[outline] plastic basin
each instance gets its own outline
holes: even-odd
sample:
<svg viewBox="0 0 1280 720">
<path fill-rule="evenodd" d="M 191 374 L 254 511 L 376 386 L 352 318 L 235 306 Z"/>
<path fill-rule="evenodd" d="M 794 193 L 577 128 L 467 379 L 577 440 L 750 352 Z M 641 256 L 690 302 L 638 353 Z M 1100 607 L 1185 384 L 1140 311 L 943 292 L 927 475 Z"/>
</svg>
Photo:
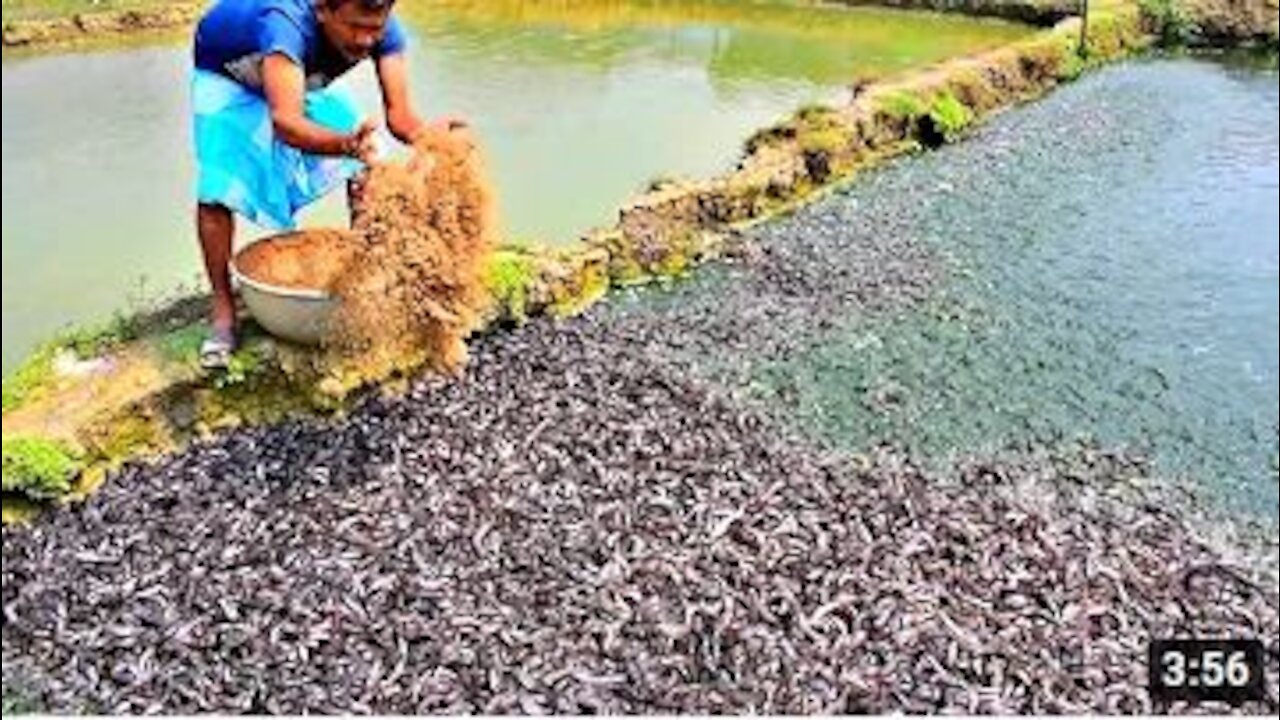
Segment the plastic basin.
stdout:
<svg viewBox="0 0 1280 720">
<path fill-rule="evenodd" d="M 274 243 L 277 247 L 269 248 L 279 256 L 292 254 L 290 261 L 307 261 L 306 253 L 320 253 L 322 244 L 315 241 L 320 233 L 328 233 L 327 239 L 347 236 L 341 231 L 301 231 L 262 238 L 237 252 L 230 263 L 230 273 L 247 308 L 259 325 L 271 334 L 292 342 L 305 345 L 317 345 L 325 334 L 328 323 L 340 300 L 331 292 L 319 287 L 305 287 L 294 281 L 287 285 L 265 281 L 245 271 L 245 259 L 249 254 L 262 251 L 258 246 L 263 243 Z"/>
</svg>

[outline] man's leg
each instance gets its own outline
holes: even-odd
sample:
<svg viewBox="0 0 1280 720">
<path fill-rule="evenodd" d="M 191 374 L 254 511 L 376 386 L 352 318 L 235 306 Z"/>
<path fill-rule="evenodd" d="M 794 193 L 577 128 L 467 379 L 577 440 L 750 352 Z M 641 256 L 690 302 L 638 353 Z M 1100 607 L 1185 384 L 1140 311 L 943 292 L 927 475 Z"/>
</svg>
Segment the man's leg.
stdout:
<svg viewBox="0 0 1280 720">
<path fill-rule="evenodd" d="M 213 296 L 211 323 L 215 332 L 230 333 L 235 329 L 235 307 L 230 280 L 229 267 L 234 229 L 234 217 L 226 206 L 208 203 L 199 203 L 197 207 L 197 229 L 207 274 L 212 288 Z"/>
</svg>

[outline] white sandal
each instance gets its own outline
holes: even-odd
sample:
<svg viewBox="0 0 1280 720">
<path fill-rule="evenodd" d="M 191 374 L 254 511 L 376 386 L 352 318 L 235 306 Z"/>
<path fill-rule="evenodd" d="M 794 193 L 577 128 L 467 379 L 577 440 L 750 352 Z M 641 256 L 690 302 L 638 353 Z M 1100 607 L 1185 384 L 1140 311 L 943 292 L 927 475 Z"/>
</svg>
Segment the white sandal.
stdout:
<svg viewBox="0 0 1280 720">
<path fill-rule="evenodd" d="M 236 338 L 234 330 L 214 328 L 209 336 L 202 342 L 199 353 L 199 360 L 201 367 L 207 370 L 224 369 L 228 367 L 232 355 L 236 348 Z"/>
</svg>

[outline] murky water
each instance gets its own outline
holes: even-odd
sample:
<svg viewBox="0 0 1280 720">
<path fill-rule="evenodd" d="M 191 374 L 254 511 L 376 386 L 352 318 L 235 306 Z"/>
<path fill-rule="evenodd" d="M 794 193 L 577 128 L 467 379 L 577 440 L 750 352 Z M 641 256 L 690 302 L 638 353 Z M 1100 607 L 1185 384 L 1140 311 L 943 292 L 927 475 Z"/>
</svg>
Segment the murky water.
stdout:
<svg viewBox="0 0 1280 720">
<path fill-rule="evenodd" d="M 607 223 L 618 205 L 647 182 L 663 174 L 709 175 L 732 162 L 748 133 L 805 102 L 830 97 L 853 77 L 881 75 L 1007 42 L 1028 32 L 1023 26 L 947 16 L 784 3 L 594 1 L 573 3 L 503 1 L 497 2 L 436 2 L 399 8 L 414 37 L 413 81 L 419 105 L 426 114 L 457 113 L 471 118 L 483 138 L 500 191 L 507 236 L 565 243 L 593 225 Z M 200 284 L 199 256 L 193 233 L 187 104 L 188 48 L 182 41 L 165 45 L 54 56 L 6 57 L 3 66 L 3 361 L 6 371 L 37 341 L 66 323 L 104 319 L 134 296 L 147 297 L 180 283 Z M 335 196 L 303 220 L 313 224 L 343 221 L 342 200 Z M 375 85 L 365 67 L 351 81 L 370 109 L 378 107 Z"/>
</svg>

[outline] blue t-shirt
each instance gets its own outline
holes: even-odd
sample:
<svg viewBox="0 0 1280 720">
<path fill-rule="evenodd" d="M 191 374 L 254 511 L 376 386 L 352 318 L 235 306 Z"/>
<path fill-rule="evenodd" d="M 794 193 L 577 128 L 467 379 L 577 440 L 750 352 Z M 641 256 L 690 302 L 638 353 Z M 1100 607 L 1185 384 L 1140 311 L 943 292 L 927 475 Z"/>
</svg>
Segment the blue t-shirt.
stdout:
<svg viewBox="0 0 1280 720">
<path fill-rule="evenodd" d="M 324 87 L 355 65 L 329 43 L 317 21 L 313 0 L 219 0 L 201 19 L 196 30 L 194 60 L 197 68 L 222 74 L 248 87 L 258 90 L 262 88 L 262 60 L 270 53 L 284 53 L 303 69 L 308 90 Z M 406 46 L 406 33 L 393 15 L 388 20 L 383 37 L 371 54 L 374 59 L 399 52 Z"/>
</svg>

